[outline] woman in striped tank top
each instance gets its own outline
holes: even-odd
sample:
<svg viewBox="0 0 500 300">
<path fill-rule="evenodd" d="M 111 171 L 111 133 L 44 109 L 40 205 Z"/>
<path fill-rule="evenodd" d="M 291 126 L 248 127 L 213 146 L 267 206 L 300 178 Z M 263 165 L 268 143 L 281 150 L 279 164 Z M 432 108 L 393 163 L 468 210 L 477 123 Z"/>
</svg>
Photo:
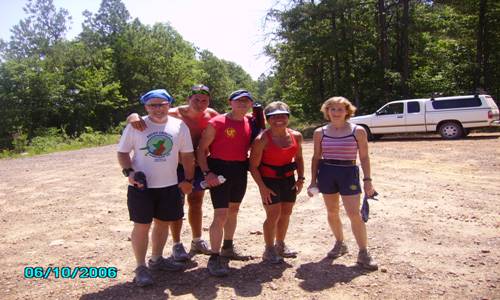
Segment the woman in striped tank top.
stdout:
<svg viewBox="0 0 500 300">
<path fill-rule="evenodd" d="M 350 220 L 352 230 L 359 248 L 357 263 L 367 269 L 376 270 L 378 266 L 367 251 L 367 236 L 365 224 L 362 220 L 360 213 L 360 195 L 361 191 L 359 177 L 359 167 L 355 164 L 358 153 L 363 173 L 363 190 L 368 195 L 374 195 L 374 190 L 370 175 L 370 162 L 368 148 L 367 134 L 363 127 L 348 122 L 349 118 L 353 115 L 356 109 L 349 100 L 343 97 L 332 97 L 323 103 L 321 110 L 328 124 L 315 130 L 313 138 L 314 144 L 314 152 L 311 164 L 311 183 L 308 190 L 312 188 L 318 188 L 323 195 L 330 227 L 336 239 L 333 249 L 328 252 L 328 257 L 334 259 L 349 252 L 343 238 L 342 225 L 339 214 L 339 194 L 342 199 L 345 210 Z"/>
</svg>

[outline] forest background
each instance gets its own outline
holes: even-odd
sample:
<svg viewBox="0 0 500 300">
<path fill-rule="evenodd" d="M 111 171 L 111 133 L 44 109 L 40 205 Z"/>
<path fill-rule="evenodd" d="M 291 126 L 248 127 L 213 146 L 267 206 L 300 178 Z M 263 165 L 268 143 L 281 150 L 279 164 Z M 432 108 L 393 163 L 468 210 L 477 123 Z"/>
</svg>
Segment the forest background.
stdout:
<svg viewBox="0 0 500 300">
<path fill-rule="evenodd" d="M 55 7 L 52 0 L 29 0 L 24 9 L 27 16 L 11 29 L 12 36 L 8 41 L 0 40 L 0 142 L 1 157 L 27 151 L 39 153 L 63 144 L 77 147 L 115 142 L 117 134 L 123 129 L 123 121 L 130 112 L 144 112 L 137 100 L 143 92 L 156 88 L 167 88 L 180 104 L 184 103 L 191 86 L 199 82 L 209 86 L 212 92 L 212 106 L 219 111 L 227 110 L 227 97 L 231 91 L 241 88 L 249 89 L 262 104 L 281 99 L 291 106 L 293 115 L 292 126 L 298 129 L 321 123 L 320 104 L 331 96 L 342 95 L 353 101 L 361 113 L 369 113 L 387 101 L 407 98 L 486 93 L 498 100 L 500 96 L 500 1 L 484 0 L 377 0 L 281 1 L 280 9 L 272 8 L 267 12 L 266 23 L 270 25 L 266 35 L 266 48 L 261 50 L 274 62 L 271 71 L 255 80 L 238 64 L 223 59 L 186 41 L 168 22 L 146 25 L 131 17 L 121 0 L 103 0 L 97 13 L 85 11 L 82 32 L 72 39 L 65 38 L 71 17 L 66 9 Z"/>
</svg>

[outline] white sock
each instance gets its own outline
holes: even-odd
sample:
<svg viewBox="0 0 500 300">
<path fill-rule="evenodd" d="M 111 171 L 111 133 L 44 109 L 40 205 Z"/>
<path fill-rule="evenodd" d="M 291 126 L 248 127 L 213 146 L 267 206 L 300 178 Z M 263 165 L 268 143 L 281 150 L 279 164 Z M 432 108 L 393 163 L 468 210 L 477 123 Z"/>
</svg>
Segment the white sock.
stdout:
<svg viewBox="0 0 500 300">
<path fill-rule="evenodd" d="M 159 255 L 153 255 L 152 254 L 151 259 L 153 262 L 156 262 L 163 256 Z"/>
</svg>

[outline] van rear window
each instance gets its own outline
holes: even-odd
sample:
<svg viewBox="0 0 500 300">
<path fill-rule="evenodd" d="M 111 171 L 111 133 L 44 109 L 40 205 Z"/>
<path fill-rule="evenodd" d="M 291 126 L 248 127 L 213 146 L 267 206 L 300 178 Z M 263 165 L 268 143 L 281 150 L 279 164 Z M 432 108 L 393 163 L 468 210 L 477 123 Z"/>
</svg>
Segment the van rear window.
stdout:
<svg viewBox="0 0 500 300">
<path fill-rule="evenodd" d="M 480 98 L 479 98 L 473 97 L 475 98 L 464 98 L 449 100 L 440 100 L 432 101 L 432 107 L 435 109 L 448 109 L 455 108 L 474 107 L 478 107 L 482 105 Z"/>
</svg>

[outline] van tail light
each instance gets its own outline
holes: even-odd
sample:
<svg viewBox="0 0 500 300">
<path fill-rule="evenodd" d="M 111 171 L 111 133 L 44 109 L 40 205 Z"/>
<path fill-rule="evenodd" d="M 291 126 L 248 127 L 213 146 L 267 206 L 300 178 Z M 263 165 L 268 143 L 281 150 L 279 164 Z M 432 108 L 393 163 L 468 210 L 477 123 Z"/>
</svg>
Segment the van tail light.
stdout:
<svg viewBox="0 0 500 300">
<path fill-rule="evenodd" d="M 488 112 L 488 119 L 493 119 L 493 113 L 490 109 Z"/>
</svg>

